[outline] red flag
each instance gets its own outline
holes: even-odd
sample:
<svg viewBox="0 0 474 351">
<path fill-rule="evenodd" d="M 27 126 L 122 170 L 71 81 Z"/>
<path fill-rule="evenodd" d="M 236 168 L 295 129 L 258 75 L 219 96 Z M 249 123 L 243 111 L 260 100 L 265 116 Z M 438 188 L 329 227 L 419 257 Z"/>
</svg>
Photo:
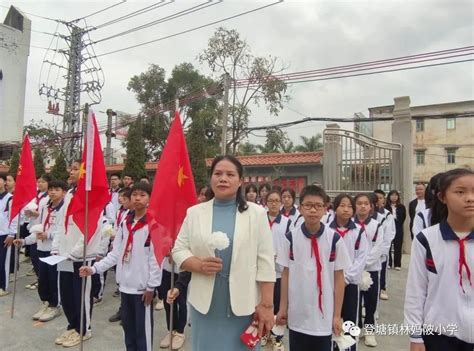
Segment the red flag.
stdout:
<svg viewBox="0 0 474 351">
<path fill-rule="evenodd" d="M 161 265 L 163 260 L 169 253 L 173 245 L 186 214 L 188 208 L 197 203 L 196 191 L 184 135 L 179 114 L 176 111 L 174 120 L 172 123 L 169 134 L 158 165 L 152 193 L 149 205 L 148 212 L 152 220 L 150 226 L 150 233 L 157 261 Z"/>
<path fill-rule="evenodd" d="M 36 197 L 37 191 L 35 170 L 32 155 L 31 147 L 28 135 L 27 133 L 24 138 L 21 153 L 19 164 L 16 177 L 16 182 L 14 195 L 12 201 L 12 208 L 10 222 L 15 218 L 26 205 Z"/>
<path fill-rule="evenodd" d="M 86 233 L 85 213 L 86 209 L 86 191 L 88 191 L 88 211 L 87 242 L 92 238 L 97 228 L 98 221 L 103 212 L 105 207 L 110 200 L 110 196 L 102 149 L 94 113 L 90 111 L 88 117 L 88 125 L 79 178 L 76 191 L 68 207 L 66 221 L 72 215 L 73 220 L 83 234 Z"/>
</svg>

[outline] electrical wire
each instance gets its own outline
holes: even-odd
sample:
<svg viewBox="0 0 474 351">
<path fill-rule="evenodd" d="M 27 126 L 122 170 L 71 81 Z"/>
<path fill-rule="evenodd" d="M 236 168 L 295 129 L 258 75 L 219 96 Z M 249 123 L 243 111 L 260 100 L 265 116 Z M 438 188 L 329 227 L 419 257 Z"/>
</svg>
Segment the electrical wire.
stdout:
<svg viewBox="0 0 474 351">
<path fill-rule="evenodd" d="M 35 14 L 28 12 L 23 11 L 13 5 L 9 6 L 4 5 L 0 5 L 0 7 L 8 9 L 12 6 L 14 7 L 23 14 L 35 17 L 46 20 L 54 21 L 55 22 L 62 23 L 63 21 L 56 19 L 48 17 Z"/>
<path fill-rule="evenodd" d="M 71 22 L 76 23 L 87 18 L 91 17 L 95 15 L 106 11 L 110 9 L 123 4 L 126 3 L 126 0 L 121 0 L 120 2 L 109 6 L 100 10 L 94 12 L 88 15 L 72 20 Z"/>
<path fill-rule="evenodd" d="M 279 0 L 276 2 L 247 11 L 231 16 L 199 26 L 159 38 L 145 42 L 133 45 L 119 49 L 108 52 L 98 54 L 98 57 L 104 56 L 128 50 L 146 45 L 181 35 L 188 33 L 226 21 L 246 15 L 281 3 L 284 0 Z"/>
<path fill-rule="evenodd" d="M 123 16 L 114 19 L 99 25 L 93 27 L 94 29 L 98 29 L 111 25 L 115 24 L 120 22 L 148 12 L 171 4 L 174 3 L 174 0 L 168 1 L 170 2 L 165 2 L 165 0 L 162 0 L 157 3 L 150 5 L 135 11 Z"/>
<path fill-rule="evenodd" d="M 127 30 L 95 41 L 93 44 L 95 44 L 112 39 L 119 37 L 130 34 L 137 31 L 152 27 L 159 24 L 181 17 L 188 15 L 192 13 L 197 12 L 216 5 L 220 4 L 223 0 L 217 1 L 219 2 L 205 1 L 205 2 L 187 9 L 178 12 L 144 24 Z"/>
</svg>

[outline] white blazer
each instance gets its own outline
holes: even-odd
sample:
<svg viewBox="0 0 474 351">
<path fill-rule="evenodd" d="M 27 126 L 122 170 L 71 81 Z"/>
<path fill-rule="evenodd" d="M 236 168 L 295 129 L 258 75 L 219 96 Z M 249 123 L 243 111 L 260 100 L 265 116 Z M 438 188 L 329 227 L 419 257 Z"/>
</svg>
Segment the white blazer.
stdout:
<svg viewBox="0 0 474 351">
<path fill-rule="evenodd" d="M 237 210 L 229 282 L 231 309 L 236 316 L 244 316 L 254 314 L 255 306 L 260 302 L 260 292 L 257 282 L 275 282 L 274 252 L 272 236 L 265 209 L 253 203 L 248 203 L 248 209 L 241 214 Z M 195 256 L 201 258 L 210 257 L 216 254 L 206 245 L 208 237 L 212 234 L 213 210 L 214 200 L 207 202 L 189 208 L 171 254 L 177 267 L 181 267 L 184 261 L 190 257 Z M 215 277 L 192 272 L 188 300 L 193 307 L 202 314 L 206 314 L 209 310 L 211 303 Z"/>
</svg>

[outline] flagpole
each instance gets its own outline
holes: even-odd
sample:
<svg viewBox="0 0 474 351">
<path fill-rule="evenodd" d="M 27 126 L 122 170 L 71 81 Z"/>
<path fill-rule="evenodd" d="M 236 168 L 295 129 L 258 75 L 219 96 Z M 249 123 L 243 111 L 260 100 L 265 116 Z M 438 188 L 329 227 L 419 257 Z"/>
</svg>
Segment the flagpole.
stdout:
<svg viewBox="0 0 474 351">
<path fill-rule="evenodd" d="M 172 351 L 173 331 L 174 330 L 173 326 L 174 322 L 174 301 L 172 301 L 170 305 L 170 326 L 169 330 L 170 334 L 170 338 L 169 351 Z M 170 290 L 172 291 L 174 288 L 174 277 L 175 265 L 173 260 L 171 258 L 171 285 Z M 170 253 L 170 257 L 172 257 L 171 252 Z"/>
<path fill-rule="evenodd" d="M 11 315 L 12 320 L 14 317 L 14 309 L 16 292 L 17 278 L 18 269 L 19 263 L 19 249 L 16 245 L 12 245 L 14 250 L 15 250 L 14 255 L 15 253 L 14 273 L 13 292 L 12 296 Z M 17 231 L 15 239 L 19 239 L 20 233 L 20 214 L 19 212 L 18 217 Z"/>
<path fill-rule="evenodd" d="M 84 326 L 85 310 L 84 312 L 85 306 L 85 298 L 86 278 L 85 276 L 81 278 L 81 305 L 80 328 L 80 350 L 83 351 L 83 342 Z M 88 207 L 89 192 L 87 189 L 85 192 L 85 229 L 83 247 L 83 257 L 82 266 L 86 266 L 86 254 L 88 235 L 88 219 L 89 205 Z"/>
</svg>

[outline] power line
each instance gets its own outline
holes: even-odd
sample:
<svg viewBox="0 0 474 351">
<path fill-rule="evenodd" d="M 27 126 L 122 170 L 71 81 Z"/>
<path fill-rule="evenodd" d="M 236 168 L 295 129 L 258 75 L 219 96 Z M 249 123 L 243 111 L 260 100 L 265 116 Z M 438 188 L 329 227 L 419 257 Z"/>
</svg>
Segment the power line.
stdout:
<svg viewBox="0 0 474 351">
<path fill-rule="evenodd" d="M 114 19 L 94 27 L 94 29 L 98 29 L 102 28 L 106 26 L 112 25 L 117 23 L 134 17 L 148 12 L 156 9 L 162 7 L 172 4 L 175 0 L 170 0 L 169 2 L 165 2 L 165 0 L 162 0 L 157 3 L 150 5 L 135 11 L 120 17 Z"/>
<path fill-rule="evenodd" d="M 160 41 L 188 33 L 207 27 L 226 21 L 246 15 L 278 4 L 284 1 L 282 0 L 277 0 L 279 1 L 263 6 L 247 11 L 212 22 L 196 27 L 176 33 L 149 41 L 134 45 L 112 51 L 104 53 L 99 54 L 98 57 L 104 56 L 128 50 Z"/>
<path fill-rule="evenodd" d="M 81 20 L 91 17 L 95 15 L 106 11 L 117 6 L 124 4 L 127 0 L 121 0 L 120 2 L 109 6 L 100 10 L 94 12 L 90 14 L 76 19 L 71 21 L 71 22 L 76 23 L 80 21 Z"/>
<path fill-rule="evenodd" d="M 224 0 L 220 0 L 217 2 L 207 1 L 198 5 L 192 7 L 178 12 L 147 23 L 127 30 L 95 41 L 93 44 L 96 44 L 101 42 L 119 37 L 125 35 L 141 30 L 172 20 L 177 18 L 182 17 L 195 12 L 203 10 L 206 8 L 214 6 L 220 4 Z"/>
<path fill-rule="evenodd" d="M 15 6 L 11 5 L 14 7 L 19 11 L 24 14 L 42 19 L 46 20 L 55 21 L 53 22 L 58 22 L 62 23 L 63 21 L 56 19 L 48 17 L 35 14 L 28 12 L 23 11 L 19 9 Z M 10 6 L 0 5 L 0 7 L 8 9 L 10 9 Z"/>
</svg>

